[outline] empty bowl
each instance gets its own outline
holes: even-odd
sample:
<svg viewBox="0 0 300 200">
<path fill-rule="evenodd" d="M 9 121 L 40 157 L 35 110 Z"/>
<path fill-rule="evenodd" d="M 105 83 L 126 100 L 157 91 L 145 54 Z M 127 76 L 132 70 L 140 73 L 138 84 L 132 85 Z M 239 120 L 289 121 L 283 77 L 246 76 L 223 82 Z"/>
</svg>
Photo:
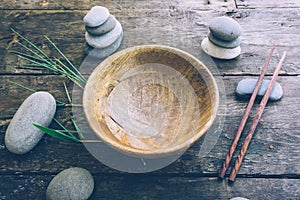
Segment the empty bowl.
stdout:
<svg viewBox="0 0 300 200">
<path fill-rule="evenodd" d="M 219 103 L 219 95 L 217 85 L 212 75 L 206 66 L 190 54 L 175 48 L 158 45 L 145 45 L 128 48 L 112 55 L 99 64 L 91 74 L 84 89 L 83 100 L 84 112 L 89 125 L 96 135 L 105 143 L 123 153 L 139 156 L 161 156 L 184 151 L 208 131 L 215 119 Z"/>
</svg>

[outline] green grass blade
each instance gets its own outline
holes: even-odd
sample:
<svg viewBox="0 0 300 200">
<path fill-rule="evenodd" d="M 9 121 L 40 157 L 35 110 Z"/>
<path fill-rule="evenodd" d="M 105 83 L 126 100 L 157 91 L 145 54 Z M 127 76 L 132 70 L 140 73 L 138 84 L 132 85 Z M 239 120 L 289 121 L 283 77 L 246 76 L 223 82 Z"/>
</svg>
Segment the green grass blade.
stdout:
<svg viewBox="0 0 300 200">
<path fill-rule="evenodd" d="M 43 67 L 52 71 L 60 74 L 70 79 L 75 83 L 82 88 L 84 87 L 79 83 L 78 82 L 76 79 L 76 77 L 74 77 L 71 75 L 57 68 L 53 68 L 53 66 L 45 64 L 43 64 L 29 58 L 25 57 L 21 55 L 18 55 L 18 56 L 27 61 L 37 65 L 40 67 Z"/>
<path fill-rule="evenodd" d="M 63 82 L 64 88 L 68 99 L 69 103 L 72 103 L 71 97 L 70 96 L 66 85 L 65 82 Z"/>
<path fill-rule="evenodd" d="M 77 80 L 75 81 L 82 82 L 80 83 L 84 85 L 85 83 L 85 81 L 81 79 L 81 77 L 76 74 L 72 71 L 63 63 L 58 59 L 55 60 L 58 62 L 59 66 L 60 69 L 64 71 L 68 74 L 70 74 L 70 76 L 75 77 L 73 78 Z"/>
<path fill-rule="evenodd" d="M 71 133 L 77 133 L 78 135 L 79 131 L 75 130 L 58 130 L 61 132 L 66 133 L 70 132 Z M 81 132 L 79 133 L 86 134 L 93 134 L 90 132 Z"/>
<path fill-rule="evenodd" d="M 27 39 L 19 33 L 13 29 L 11 29 L 21 40 L 26 42 L 27 45 L 25 45 L 20 42 L 17 43 L 22 46 L 25 50 L 29 51 L 32 55 L 16 51 L 10 51 L 16 54 L 23 59 L 27 61 L 34 67 L 46 68 L 47 69 L 60 74 L 68 78 L 76 84 L 81 88 L 83 89 L 84 86 L 86 82 L 86 80 L 71 62 L 47 36 L 45 36 L 46 38 L 55 49 L 64 59 L 69 64 L 71 68 L 67 67 L 64 63 L 59 60 L 54 60 L 49 57 L 45 52 Z"/>
<path fill-rule="evenodd" d="M 21 67 L 25 67 L 29 69 L 36 70 L 41 70 L 45 67 L 41 67 L 40 64 L 32 64 L 28 63 L 26 64 L 22 64 Z"/>
<path fill-rule="evenodd" d="M 60 50 L 54 43 L 55 42 L 50 41 L 52 40 L 46 36 L 45 37 L 50 43 L 58 52 L 68 63 L 83 80 L 86 81 L 86 80 L 82 75 L 72 63 Z"/>
<path fill-rule="evenodd" d="M 62 125 L 58 120 L 54 118 L 53 120 L 63 129 L 66 131 L 69 131 L 65 128 L 66 127 Z"/>
<path fill-rule="evenodd" d="M 81 139 L 84 139 L 85 138 L 81 131 L 80 130 L 77 124 L 74 119 L 70 114 L 69 116 L 78 134 Z"/>
<path fill-rule="evenodd" d="M 23 36 L 12 28 L 10 29 L 16 34 L 23 40 L 31 46 L 40 53 L 46 58 L 50 60 L 52 60 L 47 56 L 48 55 L 39 48 Z"/>
<path fill-rule="evenodd" d="M 64 140 L 70 140 L 76 142 L 80 142 L 80 140 L 76 138 L 63 133 L 57 130 L 51 129 L 34 123 L 33 125 L 40 130 L 45 133 L 51 136 Z"/>
<path fill-rule="evenodd" d="M 38 92 L 36 90 L 32 89 L 18 83 L 13 81 L 8 81 L 11 83 L 16 85 L 21 88 L 31 92 Z"/>
<path fill-rule="evenodd" d="M 64 73 L 63 71 L 61 72 L 59 72 L 61 71 L 57 69 L 52 67 L 50 64 L 48 67 L 47 63 L 41 63 L 27 57 L 20 54 L 18 56 L 27 61 L 33 64 L 35 64 L 40 67 L 46 68 L 57 73 Z"/>
<path fill-rule="evenodd" d="M 38 91 L 27 87 L 23 85 L 13 81 L 8 81 L 11 83 L 18 86 L 19 87 L 26 90 L 35 93 L 33 92 L 37 92 Z M 59 106 L 74 106 L 71 104 L 67 104 L 61 101 L 57 100 L 56 101 L 56 105 Z M 83 106 L 81 105 L 73 105 L 76 106 Z"/>
<path fill-rule="evenodd" d="M 25 57 L 35 60 L 41 62 L 47 62 L 42 58 L 38 57 L 24 53 L 18 51 L 12 50 L 10 50 L 9 53 L 11 53 Z"/>
<path fill-rule="evenodd" d="M 45 60 L 43 61 L 49 64 L 54 64 L 53 60 L 51 60 L 48 56 L 48 59 L 37 53 L 29 48 L 25 45 L 20 42 L 16 43 L 25 49 L 25 50 L 29 51 L 29 52 L 43 60 Z M 17 50 L 16 52 L 18 52 Z"/>
<path fill-rule="evenodd" d="M 84 84 L 87 82 L 83 79 L 82 78 L 82 77 L 74 72 L 70 69 L 62 62 L 58 59 L 56 59 L 56 60 L 62 69 L 64 69 L 66 72 L 72 74 L 75 78 L 76 76 L 76 79 Z"/>
<path fill-rule="evenodd" d="M 65 133 L 66 133 L 72 137 L 76 138 L 70 130 L 69 130 L 57 120 L 54 118 L 54 121 L 65 131 L 59 131 Z"/>
</svg>

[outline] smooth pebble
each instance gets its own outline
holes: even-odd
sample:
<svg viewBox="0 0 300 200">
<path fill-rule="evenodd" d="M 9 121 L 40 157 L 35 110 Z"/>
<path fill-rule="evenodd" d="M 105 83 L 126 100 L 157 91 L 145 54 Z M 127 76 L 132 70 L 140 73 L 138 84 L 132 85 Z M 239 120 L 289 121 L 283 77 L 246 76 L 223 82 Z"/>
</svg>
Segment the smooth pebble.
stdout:
<svg viewBox="0 0 300 200">
<path fill-rule="evenodd" d="M 210 22 L 209 29 L 213 35 L 220 39 L 227 41 L 231 41 L 236 39 L 240 36 L 241 32 L 241 26 L 233 19 L 229 17 L 226 17 L 222 16 L 224 17 L 219 17 L 215 18 L 211 23 Z"/>
<path fill-rule="evenodd" d="M 97 48 L 104 48 L 109 46 L 115 42 L 122 33 L 122 28 L 121 24 L 117 21 L 117 23 L 114 29 L 111 31 L 107 33 L 100 36 L 96 36 L 90 35 L 87 31 L 85 35 L 86 41 L 90 46 Z"/>
<path fill-rule="evenodd" d="M 258 79 L 242 79 L 238 84 L 236 90 L 237 95 L 243 97 L 250 97 L 254 89 Z M 278 82 L 275 82 L 273 89 L 269 98 L 269 100 L 271 100 L 275 101 L 281 99 L 283 95 L 283 90 L 281 86 Z M 258 95 L 258 96 L 262 97 L 265 93 L 269 84 L 270 80 L 263 80 L 263 81 L 259 90 Z"/>
<path fill-rule="evenodd" d="M 235 48 L 239 46 L 240 46 L 241 42 L 241 40 L 238 36 L 238 38 L 234 40 L 229 42 L 227 41 L 221 40 L 217 38 L 211 33 L 209 33 L 208 37 L 211 42 L 216 45 L 221 47 L 228 48 Z"/>
<path fill-rule="evenodd" d="M 89 34 L 94 35 L 101 35 L 106 33 L 114 29 L 116 25 L 117 21 L 115 17 L 112 15 L 110 15 L 108 19 L 102 24 L 101 25 L 96 27 L 92 27 L 86 26 L 86 30 Z"/>
<path fill-rule="evenodd" d="M 240 55 L 241 51 L 241 50 L 240 46 L 231 49 L 225 48 L 220 47 L 215 45 L 207 38 L 206 38 L 202 41 L 201 46 L 202 48 L 205 53 L 215 58 L 222 59 L 231 59 L 235 58 Z"/>
<path fill-rule="evenodd" d="M 85 16 L 83 19 L 84 22 L 86 26 L 92 27 L 96 27 L 104 23 L 108 18 L 110 14 L 108 9 L 104 7 L 100 6 L 94 6 Z"/>
<path fill-rule="evenodd" d="M 90 172 L 85 169 L 76 167 L 72 168 L 71 168 L 64 170 L 58 174 L 52 179 L 47 188 L 46 193 L 46 199 L 49 200 L 85 200 L 89 198 L 93 191 L 94 187 L 94 180 Z"/>
<path fill-rule="evenodd" d="M 249 199 L 242 197 L 235 197 L 233 198 L 229 199 L 231 200 L 249 200 Z"/>
<path fill-rule="evenodd" d="M 119 47 L 120 46 L 123 39 L 123 31 L 121 34 L 115 42 L 109 46 L 105 48 L 94 48 L 86 44 L 85 51 L 88 56 L 90 56 L 94 57 L 98 59 L 103 59 L 109 56 L 115 52 Z"/>
<path fill-rule="evenodd" d="M 27 98 L 25 100 L 19 108 L 13 117 L 6 131 L 5 138 L 5 144 L 8 150 L 13 153 L 18 154 L 24 154 L 28 152 L 34 148 L 40 140 L 44 134 L 44 133 L 32 125 L 35 123 L 47 127 L 51 122 L 55 114 L 56 110 L 56 102 L 54 98 L 49 92 L 36 92 L 31 95 Z"/>
</svg>

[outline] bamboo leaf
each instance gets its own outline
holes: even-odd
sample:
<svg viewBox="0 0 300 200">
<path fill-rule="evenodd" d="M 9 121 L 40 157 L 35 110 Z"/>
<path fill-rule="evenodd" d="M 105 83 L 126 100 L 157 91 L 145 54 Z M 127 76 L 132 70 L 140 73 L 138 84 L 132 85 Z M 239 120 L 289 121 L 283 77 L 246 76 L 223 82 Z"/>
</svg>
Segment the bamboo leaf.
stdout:
<svg viewBox="0 0 300 200">
<path fill-rule="evenodd" d="M 33 125 L 40 130 L 45 133 L 54 137 L 64 140 L 70 140 L 76 142 L 80 142 L 80 140 L 74 137 L 68 135 L 62 132 L 61 132 L 58 130 L 51 129 L 34 123 Z"/>
</svg>

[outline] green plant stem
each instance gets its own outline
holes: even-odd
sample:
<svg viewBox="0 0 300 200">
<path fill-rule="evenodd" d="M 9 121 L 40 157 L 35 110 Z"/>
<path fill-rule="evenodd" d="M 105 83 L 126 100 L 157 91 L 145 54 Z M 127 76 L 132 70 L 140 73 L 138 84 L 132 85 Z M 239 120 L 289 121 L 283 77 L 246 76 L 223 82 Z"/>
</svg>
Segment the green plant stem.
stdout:
<svg viewBox="0 0 300 200">
<path fill-rule="evenodd" d="M 8 52 L 15 54 L 29 63 L 23 64 L 23 66 L 40 69 L 46 69 L 59 74 L 69 79 L 81 88 L 83 89 L 86 83 L 86 79 L 85 78 L 72 63 L 62 52 L 55 44 L 55 43 L 45 36 L 46 39 L 51 45 L 59 54 L 62 57 L 61 60 L 58 58 L 52 58 L 48 56 L 45 52 L 23 36 L 19 33 L 13 29 L 11 29 L 21 40 L 23 43 L 19 42 L 15 42 L 19 45 L 26 51 L 25 53 L 13 50 L 11 50 Z M 62 130 L 56 130 L 36 124 L 32 124 L 40 130 L 51 136 L 65 140 L 70 140 L 76 142 L 102 142 L 98 140 L 84 140 L 84 133 L 80 131 L 80 130 L 73 117 L 70 114 L 69 117 L 73 125 L 76 130 L 69 130 L 61 123 L 55 119 L 53 120 L 59 125 Z M 56 100 L 56 105 L 65 107 L 72 106 L 83 106 L 79 104 L 73 104 L 65 82 L 63 82 L 64 88 L 68 99 L 68 103 L 66 103 Z M 21 84 L 11 81 L 10 82 L 16 85 L 25 90 L 32 92 L 36 92 L 36 90 L 27 87 Z"/>
</svg>

